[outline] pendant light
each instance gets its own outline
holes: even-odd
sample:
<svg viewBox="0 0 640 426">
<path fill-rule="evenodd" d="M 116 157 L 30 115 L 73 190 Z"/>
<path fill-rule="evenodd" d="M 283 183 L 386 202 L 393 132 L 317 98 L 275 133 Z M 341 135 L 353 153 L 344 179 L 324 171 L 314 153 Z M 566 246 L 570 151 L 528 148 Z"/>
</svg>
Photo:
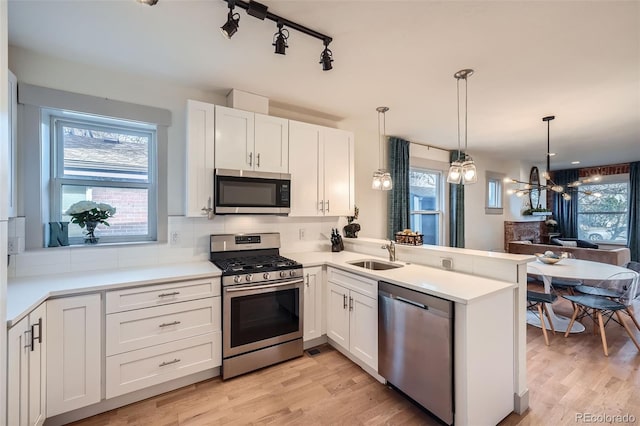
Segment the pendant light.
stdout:
<svg viewBox="0 0 640 426">
<path fill-rule="evenodd" d="M 595 175 L 569 183 L 566 188 L 561 185 L 557 184 L 551 179 L 550 168 L 550 157 L 557 155 L 550 150 L 550 122 L 555 119 L 554 115 L 542 117 L 542 121 L 547 123 L 547 136 L 546 169 L 543 176 L 546 181 L 544 185 L 532 182 L 525 182 L 514 179 L 508 177 L 504 178 L 504 182 L 524 186 L 514 189 L 507 190 L 507 193 L 518 197 L 522 197 L 529 194 L 533 191 L 541 192 L 542 191 L 549 191 L 559 193 L 563 200 L 567 201 L 571 200 L 572 196 L 569 191 L 574 190 L 580 193 L 598 198 L 602 196 L 601 193 L 588 190 L 583 191 L 578 189 L 580 185 L 597 182 L 601 180 L 601 176 Z M 530 206 L 534 208 L 537 206 Z"/>
<path fill-rule="evenodd" d="M 457 113 L 458 155 L 455 161 L 451 163 L 447 178 L 447 183 L 460 184 L 472 184 L 477 182 L 477 171 L 475 163 L 471 156 L 467 154 L 468 141 L 467 137 L 468 131 L 468 109 L 467 78 L 474 73 L 474 69 L 464 69 L 453 74 L 457 81 Z M 464 154 L 461 153 L 461 143 L 460 130 L 461 126 L 460 119 L 460 80 L 465 80 L 464 124 Z"/>
<path fill-rule="evenodd" d="M 386 127 L 385 114 L 390 108 L 382 106 L 375 109 L 378 113 L 378 131 L 379 153 L 379 168 L 373 174 L 372 185 L 372 189 L 381 190 L 391 190 L 393 185 L 390 173 L 384 169 L 383 160 L 385 158 L 384 151 L 384 139 L 386 136 Z M 382 118 L 382 133 L 381 130 L 381 116 Z"/>
</svg>

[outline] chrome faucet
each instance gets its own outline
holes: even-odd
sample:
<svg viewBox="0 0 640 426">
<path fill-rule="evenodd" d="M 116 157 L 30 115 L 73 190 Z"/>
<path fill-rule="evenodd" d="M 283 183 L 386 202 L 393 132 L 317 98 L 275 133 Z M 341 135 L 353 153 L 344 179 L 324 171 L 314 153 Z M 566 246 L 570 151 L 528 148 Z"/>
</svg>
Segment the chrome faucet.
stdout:
<svg viewBox="0 0 640 426">
<path fill-rule="evenodd" d="M 396 260 L 396 246 L 394 241 L 389 241 L 389 243 L 382 246 L 381 248 L 386 249 L 388 250 L 389 256 L 389 261 L 393 262 L 394 261 Z"/>
</svg>

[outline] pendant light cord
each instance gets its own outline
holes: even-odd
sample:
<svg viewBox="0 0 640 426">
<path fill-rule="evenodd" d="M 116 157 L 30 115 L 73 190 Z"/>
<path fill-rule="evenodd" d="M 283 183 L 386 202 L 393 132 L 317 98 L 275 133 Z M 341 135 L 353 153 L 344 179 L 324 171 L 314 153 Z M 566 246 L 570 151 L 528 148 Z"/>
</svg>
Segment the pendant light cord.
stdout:
<svg viewBox="0 0 640 426">
<path fill-rule="evenodd" d="M 378 129 L 379 149 L 379 170 L 383 169 L 382 164 L 382 159 L 384 155 L 384 148 L 382 144 L 382 139 L 380 131 L 380 117 L 382 113 L 381 111 L 378 111 Z"/>
<path fill-rule="evenodd" d="M 548 129 L 547 136 L 547 144 L 546 163 L 546 171 L 548 176 L 550 176 L 550 120 L 547 120 Z"/>
<path fill-rule="evenodd" d="M 458 77 L 457 82 L 457 125 L 458 147 L 458 155 L 456 159 L 456 162 L 460 160 L 461 151 L 460 144 L 460 90 L 459 86 L 460 80 Z"/>
<path fill-rule="evenodd" d="M 466 159 L 466 155 L 468 144 L 467 146 L 468 125 L 468 85 L 466 76 L 464 80 L 465 82 L 465 132 L 464 136 L 465 144 L 465 157 Z"/>
</svg>

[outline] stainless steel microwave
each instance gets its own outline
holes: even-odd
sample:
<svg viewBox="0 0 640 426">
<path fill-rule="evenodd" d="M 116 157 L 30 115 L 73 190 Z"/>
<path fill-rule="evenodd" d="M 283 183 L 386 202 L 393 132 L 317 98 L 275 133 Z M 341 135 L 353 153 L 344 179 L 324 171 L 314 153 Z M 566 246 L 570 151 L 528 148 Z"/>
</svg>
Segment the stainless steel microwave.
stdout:
<svg viewBox="0 0 640 426">
<path fill-rule="evenodd" d="M 268 214 L 285 215 L 290 212 L 291 174 L 272 173 L 224 169 L 216 169 L 214 176 L 215 199 L 214 208 L 214 214 Z"/>
</svg>

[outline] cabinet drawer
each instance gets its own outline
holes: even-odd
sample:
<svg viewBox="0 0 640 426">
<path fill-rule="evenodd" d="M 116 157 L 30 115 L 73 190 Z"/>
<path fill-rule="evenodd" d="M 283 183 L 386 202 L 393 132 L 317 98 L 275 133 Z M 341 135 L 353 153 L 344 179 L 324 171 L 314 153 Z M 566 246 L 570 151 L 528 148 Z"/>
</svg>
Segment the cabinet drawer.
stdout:
<svg viewBox="0 0 640 426">
<path fill-rule="evenodd" d="M 356 291 L 362 294 L 370 297 L 377 298 L 377 281 L 354 274 L 332 268 L 328 268 L 328 281 Z"/>
<path fill-rule="evenodd" d="M 181 339 L 221 330 L 221 297 L 213 297 L 155 307 L 109 314 L 106 318 L 106 350 L 108 356 Z"/>
<path fill-rule="evenodd" d="M 127 289 L 110 291 L 106 293 L 106 314 L 156 306 L 172 303 L 211 297 L 220 295 L 220 280 L 218 277 L 197 280 L 174 282 L 165 284 L 150 286 L 144 286 Z"/>
<path fill-rule="evenodd" d="M 221 332 L 215 332 L 148 348 L 107 357 L 106 362 L 106 399 L 111 398 L 208 369 L 216 367 L 221 365 Z"/>
</svg>

